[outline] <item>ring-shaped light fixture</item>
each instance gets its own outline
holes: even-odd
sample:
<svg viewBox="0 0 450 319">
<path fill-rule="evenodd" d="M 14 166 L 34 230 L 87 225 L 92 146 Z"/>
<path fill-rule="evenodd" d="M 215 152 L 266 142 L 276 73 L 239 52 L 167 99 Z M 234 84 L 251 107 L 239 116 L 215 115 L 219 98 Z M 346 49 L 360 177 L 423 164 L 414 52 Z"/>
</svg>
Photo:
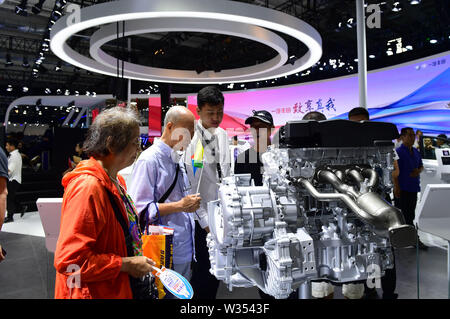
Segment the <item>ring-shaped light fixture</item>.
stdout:
<svg viewBox="0 0 450 319">
<path fill-rule="evenodd" d="M 290 15 L 274 10 L 239 2 L 220 0 L 168 0 L 122 0 L 85 7 L 78 13 L 73 13 L 60 18 L 53 27 L 51 33 L 51 48 L 55 55 L 67 62 L 90 71 L 112 76 L 117 76 L 117 70 L 102 64 L 73 50 L 66 42 L 70 37 L 86 29 L 120 21 L 125 21 L 156 18 L 189 18 L 210 19 L 221 21 L 244 23 L 280 32 L 290 36 L 304 43 L 308 49 L 307 53 L 292 64 L 286 64 L 274 70 L 250 76 L 245 74 L 226 80 L 220 80 L 213 77 L 206 80 L 199 80 L 193 79 L 181 80 L 174 74 L 168 73 L 168 77 L 161 78 L 151 74 L 140 76 L 126 69 L 124 71 L 124 77 L 137 80 L 166 82 L 171 83 L 191 83 L 195 84 L 218 83 L 245 82 L 264 80 L 294 74 L 310 67 L 316 63 L 322 55 L 321 38 L 318 32 L 308 24 L 301 20 Z M 78 17 L 79 21 L 73 22 Z"/>
<path fill-rule="evenodd" d="M 90 42 L 90 54 L 95 60 L 104 65 L 114 69 L 117 65 L 117 58 L 107 54 L 101 48 L 104 44 L 119 37 L 150 33 L 163 32 L 175 32 L 179 31 L 192 32 L 204 32 L 229 35 L 248 39 L 262 43 L 272 48 L 279 53 L 278 55 L 266 62 L 251 66 L 232 69 L 228 69 L 217 72 L 211 71 L 204 71 L 199 74 L 195 71 L 151 67 L 127 62 L 124 62 L 124 69 L 134 76 L 140 77 L 151 76 L 162 81 L 173 80 L 174 77 L 181 81 L 186 82 L 194 80 L 197 81 L 211 81 L 211 79 L 222 82 L 240 77 L 244 74 L 248 76 L 256 76 L 282 67 L 288 59 L 288 48 L 286 42 L 279 36 L 275 33 L 261 27 L 240 23 L 197 18 L 155 18 L 151 19 L 143 19 L 126 22 L 124 34 L 122 25 L 111 24 L 104 26 L 92 35 Z M 123 61 L 119 60 L 120 66 Z"/>
</svg>

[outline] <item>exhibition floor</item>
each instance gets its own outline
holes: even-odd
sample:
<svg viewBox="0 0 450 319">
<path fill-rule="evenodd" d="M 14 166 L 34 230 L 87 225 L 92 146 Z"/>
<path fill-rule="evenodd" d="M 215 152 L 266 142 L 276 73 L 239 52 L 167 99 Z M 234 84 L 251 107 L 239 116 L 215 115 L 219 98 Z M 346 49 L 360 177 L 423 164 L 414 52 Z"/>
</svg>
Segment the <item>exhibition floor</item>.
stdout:
<svg viewBox="0 0 450 319">
<path fill-rule="evenodd" d="M 14 223 L 4 224 L 0 237 L 0 242 L 8 253 L 6 260 L 0 264 L 0 299 L 21 299 L 25 298 L 42 299 L 53 297 L 55 271 L 53 267 L 53 254 L 46 251 L 44 234 L 38 212 L 26 213 L 23 218 L 17 216 Z M 419 250 L 420 264 L 420 298 L 433 299 L 447 299 L 447 279 L 446 250 L 438 247 L 431 247 L 426 251 Z M 411 248 L 396 250 L 397 272 L 397 291 L 400 299 L 417 299 L 417 279 L 416 250 Z M 230 293 L 225 285 L 221 283 L 217 298 L 222 299 L 260 299 L 256 288 L 236 288 Z M 340 288 L 336 288 L 335 299 L 343 299 Z M 427 244 L 432 245 L 432 242 L 426 235 L 420 238 Z M 380 296 L 382 291 L 378 290 Z"/>
</svg>

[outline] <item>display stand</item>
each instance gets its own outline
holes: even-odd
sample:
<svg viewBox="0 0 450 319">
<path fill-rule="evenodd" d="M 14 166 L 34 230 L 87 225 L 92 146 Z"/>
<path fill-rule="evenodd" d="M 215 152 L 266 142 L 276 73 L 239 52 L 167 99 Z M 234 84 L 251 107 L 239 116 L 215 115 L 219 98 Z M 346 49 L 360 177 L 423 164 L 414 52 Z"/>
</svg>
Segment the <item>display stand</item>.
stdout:
<svg viewBox="0 0 450 319">
<path fill-rule="evenodd" d="M 46 247 L 48 251 L 54 253 L 56 249 L 56 246 L 60 231 L 61 211 L 63 198 L 39 198 L 36 203 L 39 213 L 44 231 L 45 233 Z"/>
<path fill-rule="evenodd" d="M 450 206 L 450 184 L 428 184 L 424 192 L 418 208 L 418 215 L 417 219 L 418 223 L 418 227 L 420 230 L 442 238 L 447 241 L 447 262 L 448 284 L 448 297 L 450 300 L 450 214 L 449 210 Z"/>
</svg>

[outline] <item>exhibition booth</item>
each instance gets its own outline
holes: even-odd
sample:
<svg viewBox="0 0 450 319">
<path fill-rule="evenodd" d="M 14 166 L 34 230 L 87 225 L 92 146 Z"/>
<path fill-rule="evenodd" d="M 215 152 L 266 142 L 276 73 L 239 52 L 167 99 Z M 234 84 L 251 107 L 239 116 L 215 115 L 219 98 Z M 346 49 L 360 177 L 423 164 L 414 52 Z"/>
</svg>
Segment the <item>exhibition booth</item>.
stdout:
<svg viewBox="0 0 450 319">
<path fill-rule="evenodd" d="M 176 105 L 194 116 L 195 143 L 178 150 L 175 179 L 161 203 L 153 198 L 160 221 L 149 226 L 168 226 L 161 223 L 160 205 L 170 203 L 169 196 L 179 182 L 182 197 L 209 191 L 204 208 L 194 210 L 185 232 L 193 234 L 202 218 L 206 218 L 204 239 L 209 265 L 206 272 L 217 281 L 218 299 L 315 299 L 333 295 L 337 299 L 411 299 L 450 298 L 450 222 L 449 207 L 450 167 L 450 46 L 448 25 L 421 44 L 423 50 L 415 56 L 411 45 L 413 37 L 381 39 L 389 45 L 384 58 L 395 55 L 396 60 L 376 59 L 370 41 L 380 21 L 387 24 L 391 21 L 376 15 L 404 13 L 407 18 L 423 6 L 424 17 L 442 9 L 438 4 L 404 1 L 381 4 L 357 0 L 347 6 L 348 18 L 330 17 L 341 5 L 334 1 L 278 1 L 179 0 L 59 1 L 39 1 L 33 6 L 24 1 L 0 1 L 0 16 L 14 8 L 20 19 L 32 13 L 44 38 L 28 81 L 5 84 L 2 143 L 19 140 L 25 147 L 21 149 L 23 184 L 13 199 L 25 207 L 21 216 L 0 225 L 0 247 L 9 253 L 0 262 L 0 299 L 54 298 L 56 277 L 68 274 L 55 270 L 58 239 L 62 229 L 63 206 L 68 204 L 60 181 L 83 161 L 81 147 L 98 115 L 117 106 L 133 111 L 139 123 L 138 153 L 133 163 L 119 171 L 126 184 L 118 188 L 128 214 L 137 199 L 121 193 L 136 188 L 135 181 L 142 178 L 135 168 L 139 160 L 146 160 L 157 146 L 165 141 L 166 115 Z M 399 204 L 397 176 L 405 175 L 403 148 L 408 148 L 405 135 L 411 130 L 415 137 L 409 152 L 418 158 L 415 173 L 408 174 L 419 187 L 411 221 L 405 217 L 404 204 Z M 183 275 L 161 265 L 150 277 L 158 276 L 163 293 L 181 299 L 196 299 L 196 290 Z M 204 128 L 199 91 L 213 85 L 224 98 L 218 128 Z M 257 183 L 251 172 L 235 172 L 239 156 L 251 150 L 257 154 L 262 183 Z M 13 282 L 14 268 L 20 264 L 25 274 L 39 268 L 40 276 L 28 291 L 27 282 Z M 150 204 L 129 221 L 129 236 L 114 209 L 128 246 L 133 225 L 149 221 Z M 271 144 L 261 152 L 259 131 L 252 128 L 254 118 L 269 125 Z M 226 138 L 226 162 L 218 162 L 214 146 L 222 129 Z M 355 41 L 348 51 L 338 47 L 331 32 Z M 31 244 L 35 257 L 22 264 L 18 250 Z M 349 112 L 359 107 L 367 112 L 367 119 L 352 122 Z M 5 20 L 5 37 L 19 32 L 11 20 Z M 213 175 L 208 175 L 207 147 L 213 147 Z M 49 61 L 58 61 L 58 79 L 50 77 Z M 330 30 L 326 30 L 316 16 L 327 17 Z M 304 119 L 306 114 L 320 114 L 320 120 Z M 6 66 L 13 51 L 11 38 Z M 214 137 L 208 141 L 203 134 L 208 130 Z M 426 47 L 439 41 L 439 50 Z M 69 288 L 83 290 L 76 283 Z M 178 237 L 168 250 L 173 251 Z M 192 250 L 200 249 L 192 242 Z M 184 179 L 178 180 L 180 170 Z M 341 34 L 352 31 L 348 37 Z"/>
</svg>

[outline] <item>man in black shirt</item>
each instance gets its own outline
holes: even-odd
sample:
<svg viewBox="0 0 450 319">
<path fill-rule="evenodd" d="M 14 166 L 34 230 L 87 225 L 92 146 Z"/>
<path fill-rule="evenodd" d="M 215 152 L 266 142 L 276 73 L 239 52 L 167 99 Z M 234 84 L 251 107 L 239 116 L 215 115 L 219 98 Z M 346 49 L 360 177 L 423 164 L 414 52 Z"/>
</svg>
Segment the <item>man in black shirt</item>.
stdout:
<svg viewBox="0 0 450 319">
<path fill-rule="evenodd" d="M 235 163 L 234 173 L 239 174 L 250 173 L 253 180 L 254 180 L 255 186 L 262 186 L 262 173 L 263 163 L 261 162 L 260 155 L 266 151 L 271 142 L 270 138 L 272 130 L 274 127 L 272 115 L 267 111 L 261 110 L 263 111 L 253 111 L 253 115 L 246 119 L 245 124 L 250 125 L 251 130 L 254 141 L 254 146 L 239 155 Z"/>
<path fill-rule="evenodd" d="M 245 124 L 250 125 L 251 132 L 254 140 L 254 145 L 250 148 L 238 156 L 235 162 L 234 174 L 246 174 L 250 173 L 251 177 L 254 181 L 255 186 L 263 186 L 263 163 L 261 162 L 260 155 L 266 151 L 271 142 L 270 138 L 272 130 L 274 127 L 272 115 L 268 112 L 263 110 L 261 111 L 253 111 L 253 115 L 246 119 Z M 271 296 L 266 294 L 258 288 L 259 295 L 263 299 L 275 299 Z M 295 300 L 295 293 L 291 295 Z"/>
</svg>

